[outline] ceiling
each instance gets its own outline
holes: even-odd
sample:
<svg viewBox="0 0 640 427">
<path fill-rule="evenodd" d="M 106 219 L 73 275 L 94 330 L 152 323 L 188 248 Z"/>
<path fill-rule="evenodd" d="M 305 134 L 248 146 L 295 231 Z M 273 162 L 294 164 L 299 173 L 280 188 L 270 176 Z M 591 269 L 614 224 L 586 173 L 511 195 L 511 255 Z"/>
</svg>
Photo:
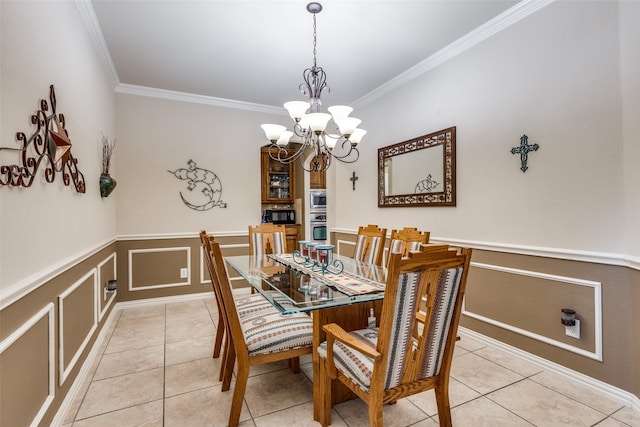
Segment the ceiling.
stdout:
<svg viewBox="0 0 640 427">
<path fill-rule="evenodd" d="M 101 39 L 105 57 L 110 59 L 116 85 L 122 88 L 140 87 L 268 106 L 281 106 L 285 101 L 306 99 L 298 92 L 303 70 L 313 64 L 313 15 L 306 10 L 307 1 L 183 0 L 92 0 L 94 33 Z M 411 72 L 455 46 L 461 49 L 473 37 L 481 39 L 522 4 L 515 0 L 395 0 L 389 1 L 323 0 L 323 10 L 317 16 L 317 63 L 325 70 L 330 91 L 322 93 L 323 105 L 354 104 Z"/>
</svg>

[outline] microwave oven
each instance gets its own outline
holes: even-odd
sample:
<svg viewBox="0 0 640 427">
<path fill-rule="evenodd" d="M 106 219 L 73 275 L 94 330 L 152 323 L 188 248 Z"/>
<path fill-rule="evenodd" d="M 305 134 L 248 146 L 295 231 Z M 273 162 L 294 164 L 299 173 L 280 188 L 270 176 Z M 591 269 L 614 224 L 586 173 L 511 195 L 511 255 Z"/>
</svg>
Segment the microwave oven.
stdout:
<svg viewBox="0 0 640 427">
<path fill-rule="evenodd" d="M 296 224 L 296 219 L 295 210 L 291 209 L 284 209 L 272 210 L 270 209 L 265 211 L 263 218 L 263 222 L 268 222 L 276 224 Z"/>
<path fill-rule="evenodd" d="M 326 190 L 310 190 L 310 212 L 326 212 Z"/>
</svg>

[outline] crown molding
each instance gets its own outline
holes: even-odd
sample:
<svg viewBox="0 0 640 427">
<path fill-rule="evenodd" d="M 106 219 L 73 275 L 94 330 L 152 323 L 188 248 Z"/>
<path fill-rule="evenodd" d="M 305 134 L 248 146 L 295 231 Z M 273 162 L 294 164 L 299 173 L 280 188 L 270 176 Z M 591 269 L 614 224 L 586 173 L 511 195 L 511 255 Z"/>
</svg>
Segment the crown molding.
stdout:
<svg viewBox="0 0 640 427">
<path fill-rule="evenodd" d="M 354 101 L 351 105 L 355 108 L 361 107 L 417 78 L 465 51 L 550 4 L 556 0 L 524 0 L 448 45 L 423 60 L 370 92 Z"/>
<path fill-rule="evenodd" d="M 227 108 L 239 109 L 247 111 L 253 111 L 272 114 L 286 115 L 286 110 L 282 107 L 278 107 L 267 105 L 214 97 L 187 93 L 183 92 L 160 89 L 120 83 L 115 89 L 116 93 L 128 94 L 169 100 L 209 105 Z"/>
<path fill-rule="evenodd" d="M 97 53 L 105 71 L 111 83 L 112 87 L 116 88 L 120 83 L 119 77 L 109 51 L 91 1 L 85 0 L 76 0 L 76 5 L 87 30 L 92 43 Z"/>
</svg>

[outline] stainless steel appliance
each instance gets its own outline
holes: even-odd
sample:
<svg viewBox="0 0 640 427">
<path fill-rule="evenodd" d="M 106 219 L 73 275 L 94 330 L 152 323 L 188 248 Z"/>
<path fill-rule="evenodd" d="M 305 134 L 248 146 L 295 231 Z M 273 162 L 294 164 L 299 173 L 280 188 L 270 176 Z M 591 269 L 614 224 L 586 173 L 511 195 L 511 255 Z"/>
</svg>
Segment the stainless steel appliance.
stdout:
<svg viewBox="0 0 640 427">
<path fill-rule="evenodd" d="M 296 219 L 295 210 L 291 209 L 280 209 L 276 210 L 269 209 L 265 210 L 263 218 L 264 222 L 270 222 L 276 224 L 296 224 Z"/>
<path fill-rule="evenodd" d="M 310 196 L 310 212 L 322 213 L 326 212 L 327 205 L 326 200 L 326 190 L 312 190 L 309 192 Z"/>
<path fill-rule="evenodd" d="M 327 242 L 327 217 L 326 212 L 319 212 L 315 213 L 310 213 L 310 234 L 313 241 L 323 242 Z"/>
</svg>

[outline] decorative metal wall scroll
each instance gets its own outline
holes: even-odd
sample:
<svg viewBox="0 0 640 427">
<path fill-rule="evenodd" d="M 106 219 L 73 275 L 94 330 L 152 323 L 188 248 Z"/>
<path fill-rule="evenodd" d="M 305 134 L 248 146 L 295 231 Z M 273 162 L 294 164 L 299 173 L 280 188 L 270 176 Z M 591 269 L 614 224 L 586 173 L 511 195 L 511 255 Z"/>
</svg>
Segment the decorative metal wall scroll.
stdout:
<svg viewBox="0 0 640 427">
<path fill-rule="evenodd" d="M 528 135 L 523 135 L 520 139 L 520 147 L 514 147 L 510 150 L 512 154 L 520 154 L 521 164 L 521 169 L 524 173 L 528 168 L 527 164 L 528 158 L 528 153 L 532 151 L 537 151 L 539 147 L 538 143 L 531 145 L 528 144 Z"/>
<path fill-rule="evenodd" d="M 48 115 L 49 103 L 43 98 L 40 103 L 40 109 L 31 116 L 31 123 L 36 125 L 36 130 L 27 138 L 23 132 L 17 132 L 16 137 L 20 144 L 21 148 L 0 147 L 0 150 L 7 150 L 19 152 L 19 160 L 18 164 L 0 165 L 0 184 L 18 187 L 30 187 L 40 167 L 44 167 L 44 177 L 47 183 L 53 183 L 57 174 L 61 174 L 64 185 L 69 186 L 72 180 L 77 193 L 85 193 L 86 189 L 84 176 L 77 167 L 78 160 L 71 153 L 71 143 L 65 125 L 64 114 L 56 114 L 56 98 L 53 84 L 51 84 L 49 98 L 52 113 Z"/>
<path fill-rule="evenodd" d="M 187 193 L 187 197 L 180 191 L 180 196 L 184 204 L 191 209 L 198 211 L 203 211 L 211 209 L 214 207 L 227 208 L 227 203 L 221 201 L 222 187 L 221 182 L 215 173 L 206 169 L 198 168 L 196 163 L 192 160 L 188 160 L 188 168 L 180 168 L 174 171 L 167 171 L 173 174 L 176 178 L 187 181 L 189 193 Z"/>
</svg>

